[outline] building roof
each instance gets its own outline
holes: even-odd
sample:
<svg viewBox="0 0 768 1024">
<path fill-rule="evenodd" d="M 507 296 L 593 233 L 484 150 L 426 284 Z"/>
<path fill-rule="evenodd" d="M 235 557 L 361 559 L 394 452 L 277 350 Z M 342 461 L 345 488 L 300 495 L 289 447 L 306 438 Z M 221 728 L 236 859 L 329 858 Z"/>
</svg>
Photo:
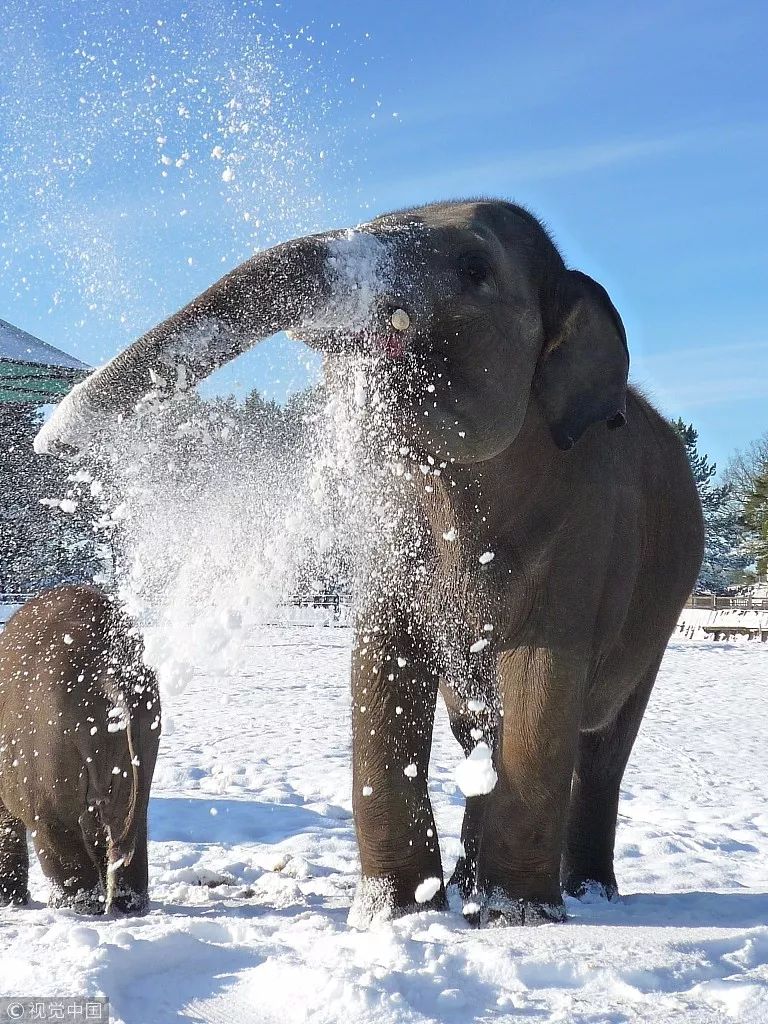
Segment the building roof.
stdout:
<svg viewBox="0 0 768 1024">
<path fill-rule="evenodd" d="M 33 402 L 37 404 L 45 404 L 56 401 L 68 392 L 72 387 L 92 370 L 87 364 L 61 351 L 0 318 L 0 402 Z"/>
</svg>

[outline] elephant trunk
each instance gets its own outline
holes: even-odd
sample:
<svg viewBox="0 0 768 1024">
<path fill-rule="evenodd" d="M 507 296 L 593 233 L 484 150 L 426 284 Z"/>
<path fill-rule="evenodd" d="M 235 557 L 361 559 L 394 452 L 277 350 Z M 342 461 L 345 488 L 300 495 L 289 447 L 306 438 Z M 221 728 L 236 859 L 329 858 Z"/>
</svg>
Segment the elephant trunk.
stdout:
<svg viewBox="0 0 768 1024">
<path fill-rule="evenodd" d="M 34 442 L 38 453 L 61 453 L 71 449 L 82 450 L 107 421 L 131 412 L 142 397 L 152 390 L 186 390 L 266 336 L 313 320 L 328 304 L 334 289 L 333 260 L 329 260 L 329 248 L 338 243 L 333 233 L 297 239 L 278 245 L 247 260 L 179 311 L 155 327 L 74 388 L 43 427 Z"/>
</svg>

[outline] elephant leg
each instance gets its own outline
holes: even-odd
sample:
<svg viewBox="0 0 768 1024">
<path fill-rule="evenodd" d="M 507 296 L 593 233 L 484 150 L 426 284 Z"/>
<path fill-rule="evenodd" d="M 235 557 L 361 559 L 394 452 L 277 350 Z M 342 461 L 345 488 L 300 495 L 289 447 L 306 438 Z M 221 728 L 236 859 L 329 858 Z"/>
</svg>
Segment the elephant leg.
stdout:
<svg viewBox="0 0 768 1024">
<path fill-rule="evenodd" d="M 25 905 L 29 902 L 28 880 L 29 866 L 26 829 L 22 821 L 13 817 L 0 800 L 0 907 L 8 904 Z"/>
<path fill-rule="evenodd" d="M 570 659 L 561 659 L 545 648 L 522 648 L 499 655 L 498 670 L 504 715 L 500 724 L 496 762 L 498 780 L 488 797 L 478 860 L 478 882 L 481 924 L 536 924 L 566 919 L 560 888 L 560 863 L 566 827 L 569 795 L 578 739 L 578 726 L 584 671 Z"/>
<path fill-rule="evenodd" d="M 51 883 L 50 906 L 58 908 L 70 908 L 81 914 L 103 914 L 105 903 L 98 864 L 85 844 L 81 828 L 69 828 L 56 822 L 38 822 L 33 839 L 43 872 Z"/>
<path fill-rule="evenodd" d="M 466 798 L 461 834 L 462 850 L 447 886 L 448 895 L 453 905 L 454 894 L 462 903 L 475 897 L 477 892 L 477 862 L 487 799 L 484 795 Z M 439 687 L 447 709 L 451 730 L 467 757 L 481 739 L 493 746 L 487 711 L 474 711 L 469 708 L 466 700 L 442 680 Z"/>
<path fill-rule="evenodd" d="M 106 893 L 107 880 L 107 863 L 108 835 L 102 824 L 95 807 L 82 812 L 79 818 L 79 822 L 83 841 L 86 849 L 99 874 L 100 883 Z"/>
<path fill-rule="evenodd" d="M 146 811 L 141 825 L 137 830 L 133 854 L 129 863 L 115 868 L 108 866 L 107 910 L 126 914 L 137 915 L 145 914 L 149 908 L 148 881 L 148 861 Z"/>
<path fill-rule="evenodd" d="M 573 777 L 566 841 L 561 868 L 562 886 L 567 895 L 579 897 L 591 892 L 612 900 L 619 894 L 614 871 L 614 849 L 621 781 L 661 662 L 659 657 L 609 725 L 599 731 L 583 732 L 580 737 L 577 761 Z"/>
<path fill-rule="evenodd" d="M 427 777 L 439 679 L 414 658 L 411 638 L 404 632 L 386 636 L 362 629 L 358 631 L 352 658 L 353 804 L 362 875 L 349 916 L 350 924 L 363 928 L 378 918 L 391 918 L 422 909 L 442 909 L 447 906 L 437 832 L 427 788 Z"/>
</svg>

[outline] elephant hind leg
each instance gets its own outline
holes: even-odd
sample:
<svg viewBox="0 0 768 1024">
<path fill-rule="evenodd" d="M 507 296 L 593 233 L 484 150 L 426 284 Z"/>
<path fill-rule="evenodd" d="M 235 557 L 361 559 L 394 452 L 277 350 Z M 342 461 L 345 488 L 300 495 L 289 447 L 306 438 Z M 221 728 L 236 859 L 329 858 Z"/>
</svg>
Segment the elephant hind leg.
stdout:
<svg viewBox="0 0 768 1024">
<path fill-rule="evenodd" d="M 573 777 L 566 838 L 561 869 L 561 881 L 564 892 L 579 899 L 590 892 L 612 900 L 619 895 L 614 869 L 614 849 L 621 781 L 664 653 L 655 659 L 613 721 L 599 731 L 581 732 L 576 766 Z"/>
<path fill-rule="evenodd" d="M 29 864 L 26 833 L 26 829 L 22 821 L 14 817 L 0 800 L 0 906 L 11 905 L 26 905 L 29 901 L 28 882 Z"/>
<path fill-rule="evenodd" d="M 70 908 L 81 914 L 103 914 L 105 903 L 98 862 L 86 844 L 79 824 L 72 828 L 58 822 L 41 822 L 37 824 L 34 837 L 34 842 L 43 872 L 51 883 L 50 906 L 58 908 Z"/>
<path fill-rule="evenodd" d="M 88 854 L 98 873 L 101 885 L 106 892 L 108 877 L 107 867 L 108 863 L 108 847 L 109 839 L 108 834 L 101 822 L 96 807 L 92 805 L 80 815 L 79 822 L 83 843 Z"/>
</svg>

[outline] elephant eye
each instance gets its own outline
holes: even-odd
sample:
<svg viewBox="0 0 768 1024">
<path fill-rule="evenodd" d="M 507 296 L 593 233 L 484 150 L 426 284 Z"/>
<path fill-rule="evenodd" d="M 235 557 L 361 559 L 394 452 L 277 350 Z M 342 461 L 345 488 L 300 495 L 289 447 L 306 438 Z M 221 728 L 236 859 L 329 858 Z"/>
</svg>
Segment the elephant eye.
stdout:
<svg viewBox="0 0 768 1024">
<path fill-rule="evenodd" d="M 493 271 L 490 262 L 484 255 L 477 253 L 471 253 L 463 256 L 459 259 L 457 267 L 458 275 L 463 288 L 476 288 L 493 281 Z"/>
</svg>

